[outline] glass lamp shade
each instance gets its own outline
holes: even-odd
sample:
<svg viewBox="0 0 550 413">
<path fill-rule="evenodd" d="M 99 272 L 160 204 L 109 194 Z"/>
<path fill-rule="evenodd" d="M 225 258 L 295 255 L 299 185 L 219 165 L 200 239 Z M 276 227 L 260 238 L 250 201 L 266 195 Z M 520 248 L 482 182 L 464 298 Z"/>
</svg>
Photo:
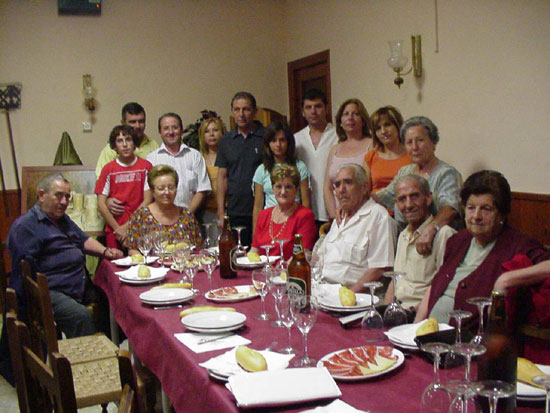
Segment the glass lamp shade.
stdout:
<svg viewBox="0 0 550 413">
<path fill-rule="evenodd" d="M 387 60 L 388 65 L 395 71 L 400 71 L 404 68 L 408 61 L 407 57 L 403 56 L 402 51 L 402 47 L 403 41 L 389 41 L 388 43 L 390 48 L 391 56 Z"/>
</svg>

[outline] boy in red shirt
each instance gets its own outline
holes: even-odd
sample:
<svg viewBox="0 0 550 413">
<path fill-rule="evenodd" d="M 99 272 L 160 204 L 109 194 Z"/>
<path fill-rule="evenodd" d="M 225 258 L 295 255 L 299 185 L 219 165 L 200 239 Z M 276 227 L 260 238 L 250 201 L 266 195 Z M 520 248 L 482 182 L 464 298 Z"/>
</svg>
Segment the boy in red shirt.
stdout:
<svg viewBox="0 0 550 413">
<path fill-rule="evenodd" d="M 104 166 L 96 184 L 95 193 L 98 198 L 98 208 L 106 222 L 105 230 L 107 247 L 121 249 L 125 239 L 127 224 L 131 214 L 144 203 L 144 185 L 146 181 L 148 171 L 153 167 L 149 161 L 137 157 L 134 153 L 137 137 L 132 127 L 124 125 L 119 125 L 113 128 L 109 138 L 110 147 L 117 152 L 117 158 Z M 124 207 L 124 213 L 115 218 L 107 207 L 107 198 L 116 198 L 122 202 Z"/>
</svg>

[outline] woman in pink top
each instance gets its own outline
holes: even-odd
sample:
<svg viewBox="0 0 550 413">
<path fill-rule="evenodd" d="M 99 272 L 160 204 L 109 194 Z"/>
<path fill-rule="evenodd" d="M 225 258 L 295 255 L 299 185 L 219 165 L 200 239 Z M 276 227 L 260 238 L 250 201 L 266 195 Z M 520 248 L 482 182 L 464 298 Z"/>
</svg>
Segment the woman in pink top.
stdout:
<svg viewBox="0 0 550 413">
<path fill-rule="evenodd" d="M 333 192 L 332 183 L 340 166 L 350 163 L 364 164 L 364 158 L 366 154 L 372 146 L 372 139 L 371 126 L 368 112 L 362 102 L 359 99 L 353 98 L 345 101 L 340 107 L 336 116 L 336 131 L 338 136 L 339 142 L 329 153 L 325 178 L 324 189 L 324 199 L 326 208 L 330 218 L 333 219 L 336 213 L 336 201 Z"/>
<path fill-rule="evenodd" d="M 374 148 L 367 153 L 365 157 L 365 163 L 369 170 L 371 187 L 371 191 L 375 192 L 386 187 L 390 183 L 401 167 L 411 163 L 411 160 L 399 138 L 399 132 L 403 122 L 403 118 L 399 111 L 393 106 L 386 106 L 380 108 L 372 115 L 370 119 L 374 129 L 373 144 Z"/>
</svg>

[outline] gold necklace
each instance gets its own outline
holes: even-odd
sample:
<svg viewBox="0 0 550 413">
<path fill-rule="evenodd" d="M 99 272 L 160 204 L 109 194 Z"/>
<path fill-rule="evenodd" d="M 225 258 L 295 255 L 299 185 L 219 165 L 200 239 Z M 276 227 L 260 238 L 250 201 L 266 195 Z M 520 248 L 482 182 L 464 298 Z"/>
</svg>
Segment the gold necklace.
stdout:
<svg viewBox="0 0 550 413">
<path fill-rule="evenodd" d="M 273 217 L 275 210 L 277 210 L 282 214 L 278 205 L 275 207 L 272 213 L 269 228 L 269 235 L 272 241 L 272 243 L 275 243 L 275 240 L 279 238 L 279 237 L 283 232 L 285 228 L 288 221 L 288 219 L 293 213 L 297 206 L 296 203 L 292 208 L 290 215 L 286 217 L 286 219 L 278 233 L 274 236 L 273 233 L 273 225 L 274 221 Z"/>
</svg>

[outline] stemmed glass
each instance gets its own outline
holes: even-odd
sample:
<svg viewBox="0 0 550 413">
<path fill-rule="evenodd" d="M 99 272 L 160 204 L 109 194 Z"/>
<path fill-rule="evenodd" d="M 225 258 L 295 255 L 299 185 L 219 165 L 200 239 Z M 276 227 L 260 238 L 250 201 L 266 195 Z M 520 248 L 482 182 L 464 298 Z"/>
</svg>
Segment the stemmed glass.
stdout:
<svg viewBox="0 0 550 413">
<path fill-rule="evenodd" d="M 448 410 L 451 400 L 449 394 L 441 383 L 439 373 L 439 364 L 441 355 L 449 351 L 450 347 L 449 345 L 444 343 L 433 342 L 422 345 L 421 350 L 429 353 L 432 355 L 434 362 L 434 370 L 433 381 L 424 391 L 422 395 L 422 406 L 432 411 L 438 411 L 443 412 Z"/>
<path fill-rule="evenodd" d="M 269 314 L 266 313 L 265 308 L 265 297 L 268 292 L 268 272 L 264 269 L 252 270 L 252 282 L 254 287 L 260 296 L 262 305 L 262 312 L 254 319 L 261 320 L 269 320 L 270 318 Z"/>
<path fill-rule="evenodd" d="M 217 266 L 218 264 L 218 259 L 216 254 L 206 250 L 202 250 L 200 255 L 200 259 L 202 267 L 207 274 L 209 282 L 210 290 L 211 291 L 213 290 L 212 283 L 212 274 Z"/>
<path fill-rule="evenodd" d="M 544 387 L 546 391 L 546 396 L 545 411 L 546 413 L 550 413 L 550 375 L 540 375 L 532 378 L 533 382 L 536 384 Z"/>
<path fill-rule="evenodd" d="M 208 223 L 203 223 L 203 225 L 205 228 L 205 237 L 203 247 L 206 249 L 210 248 L 214 246 L 212 241 L 210 237 L 210 229 L 213 224 L 214 226 L 214 223 L 210 222 Z"/>
<path fill-rule="evenodd" d="M 286 291 L 287 277 L 282 275 L 287 271 L 277 268 L 270 271 L 268 275 L 269 283 L 269 289 L 275 301 L 275 310 L 277 315 L 277 319 L 272 322 L 270 326 L 277 327 L 285 327 L 280 317 L 279 305 L 282 297 Z"/>
<path fill-rule="evenodd" d="M 362 285 L 369 289 L 371 302 L 369 307 L 362 319 L 361 326 L 363 338 L 368 342 L 372 342 L 381 341 L 385 339 L 383 331 L 384 324 L 383 319 L 379 312 L 376 309 L 374 303 L 374 293 L 376 289 L 382 287 L 383 283 L 376 282 L 369 282 Z"/>
<path fill-rule="evenodd" d="M 183 273 L 183 269 L 184 263 L 188 255 L 190 249 L 189 245 L 183 242 L 178 242 L 174 250 L 173 255 L 173 260 L 175 267 L 178 272 Z M 187 282 L 187 277 L 184 275 L 180 281 L 180 283 Z"/>
<path fill-rule="evenodd" d="M 285 327 L 286 327 L 288 335 L 288 345 L 280 350 L 278 352 L 285 354 L 293 354 L 295 351 L 291 344 L 291 328 L 294 324 L 294 320 L 292 310 L 292 300 L 289 295 L 285 294 L 282 298 L 279 304 L 279 315 L 282 322 Z"/>
<path fill-rule="evenodd" d="M 403 272 L 399 272 L 389 271 L 383 273 L 383 276 L 387 277 L 392 279 L 394 291 L 393 301 L 388 305 L 384 313 L 383 319 L 385 326 L 396 326 L 408 323 L 407 322 L 407 314 L 401 305 L 397 300 L 396 296 L 397 284 L 397 279 L 407 274 Z"/>
<path fill-rule="evenodd" d="M 260 247 L 266 251 L 266 261 L 265 265 L 266 269 L 271 269 L 271 265 L 269 257 L 270 257 L 270 250 L 276 245 L 272 244 L 265 244 L 267 245 L 263 245 Z"/>
<path fill-rule="evenodd" d="M 199 262 L 198 257 L 189 254 L 184 262 L 183 268 L 185 273 L 189 279 L 191 284 L 191 290 L 195 296 L 199 293 L 199 290 L 194 288 L 194 278 L 198 271 L 200 263 Z"/>
<path fill-rule="evenodd" d="M 464 364 L 464 359 L 459 353 L 455 352 L 451 350 L 451 351 L 445 358 L 445 367 L 448 371 L 447 376 L 450 379 L 458 379 L 461 377 L 456 375 L 456 369 L 453 369 L 453 367 L 459 366 Z M 458 345 L 462 344 L 462 335 L 461 330 L 462 324 L 462 320 L 471 316 L 472 314 L 471 312 L 462 310 L 454 310 L 450 312 L 449 311 L 448 316 L 455 319 L 457 327 L 456 330 L 455 342 L 453 348 L 457 347 Z"/>
<path fill-rule="evenodd" d="M 484 327 L 484 311 L 485 307 L 491 306 L 491 299 L 484 297 L 474 297 L 466 299 L 467 303 L 478 306 L 479 318 L 478 329 L 476 335 L 472 338 L 471 342 L 475 344 L 481 344 L 483 339 Z"/>
<path fill-rule="evenodd" d="M 477 394 L 481 396 L 487 397 L 489 399 L 490 413 L 496 413 L 497 409 L 496 409 L 499 398 L 506 398 L 514 395 L 516 391 L 516 385 L 502 381 L 498 380 L 484 380 L 486 381 L 475 382 L 472 387 L 473 391 Z"/>
<path fill-rule="evenodd" d="M 247 247 L 244 247 L 241 242 L 241 231 L 247 227 L 241 226 L 237 226 L 232 228 L 237 232 L 237 244 L 230 252 L 231 264 L 231 268 L 235 271 L 237 271 L 237 258 L 246 255 L 246 251 Z"/>
<path fill-rule="evenodd" d="M 274 241 L 279 244 L 280 252 L 280 257 L 279 264 L 282 269 L 284 265 L 285 267 L 284 250 L 284 243 L 290 240 L 286 239 L 278 239 Z"/>
<path fill-rule="evenodd" d="M 138 240 L 138 248 L 141 253 L 144 257 L 144 263 L 147 264 L 147 258 L 153 247 L 153 243 L 152 238 L 148 235 L 142 235 Z"/>
<path fill-rule="evenodd" d="M 166 250 L 167 245 L 169 241 L 169 234 L 165 232 L 161 231 L 153 232 L 153 243 L 156 251 L 159 256 L 161 266 L 164 265 Z"/>
<path fill-rule="evenodd" d="M 291 308 L 294 320 L 296 326 L 302 334 L 304 346 L 304 356 L 291 364 L 295 367 L 304 367 L 315 366 L 316 361 L 308 356 L 308 345 L 307 338 L 309 332 L 315 323 L 318 311 L 317 299 L 313 296 L 309 295 L 302 296 L 296 295 L 291 295 L 290 297 L 292 304 Z"/>
<path fill-rule="evenodd" d="M 324 298 L 323 290 L 320 285 L 322 281 L 323 263 L 323 256 L 313 255 L 309 263 L 311 268 L 312 282 L 312 289 L 320 301 Z"/>
</svg>

